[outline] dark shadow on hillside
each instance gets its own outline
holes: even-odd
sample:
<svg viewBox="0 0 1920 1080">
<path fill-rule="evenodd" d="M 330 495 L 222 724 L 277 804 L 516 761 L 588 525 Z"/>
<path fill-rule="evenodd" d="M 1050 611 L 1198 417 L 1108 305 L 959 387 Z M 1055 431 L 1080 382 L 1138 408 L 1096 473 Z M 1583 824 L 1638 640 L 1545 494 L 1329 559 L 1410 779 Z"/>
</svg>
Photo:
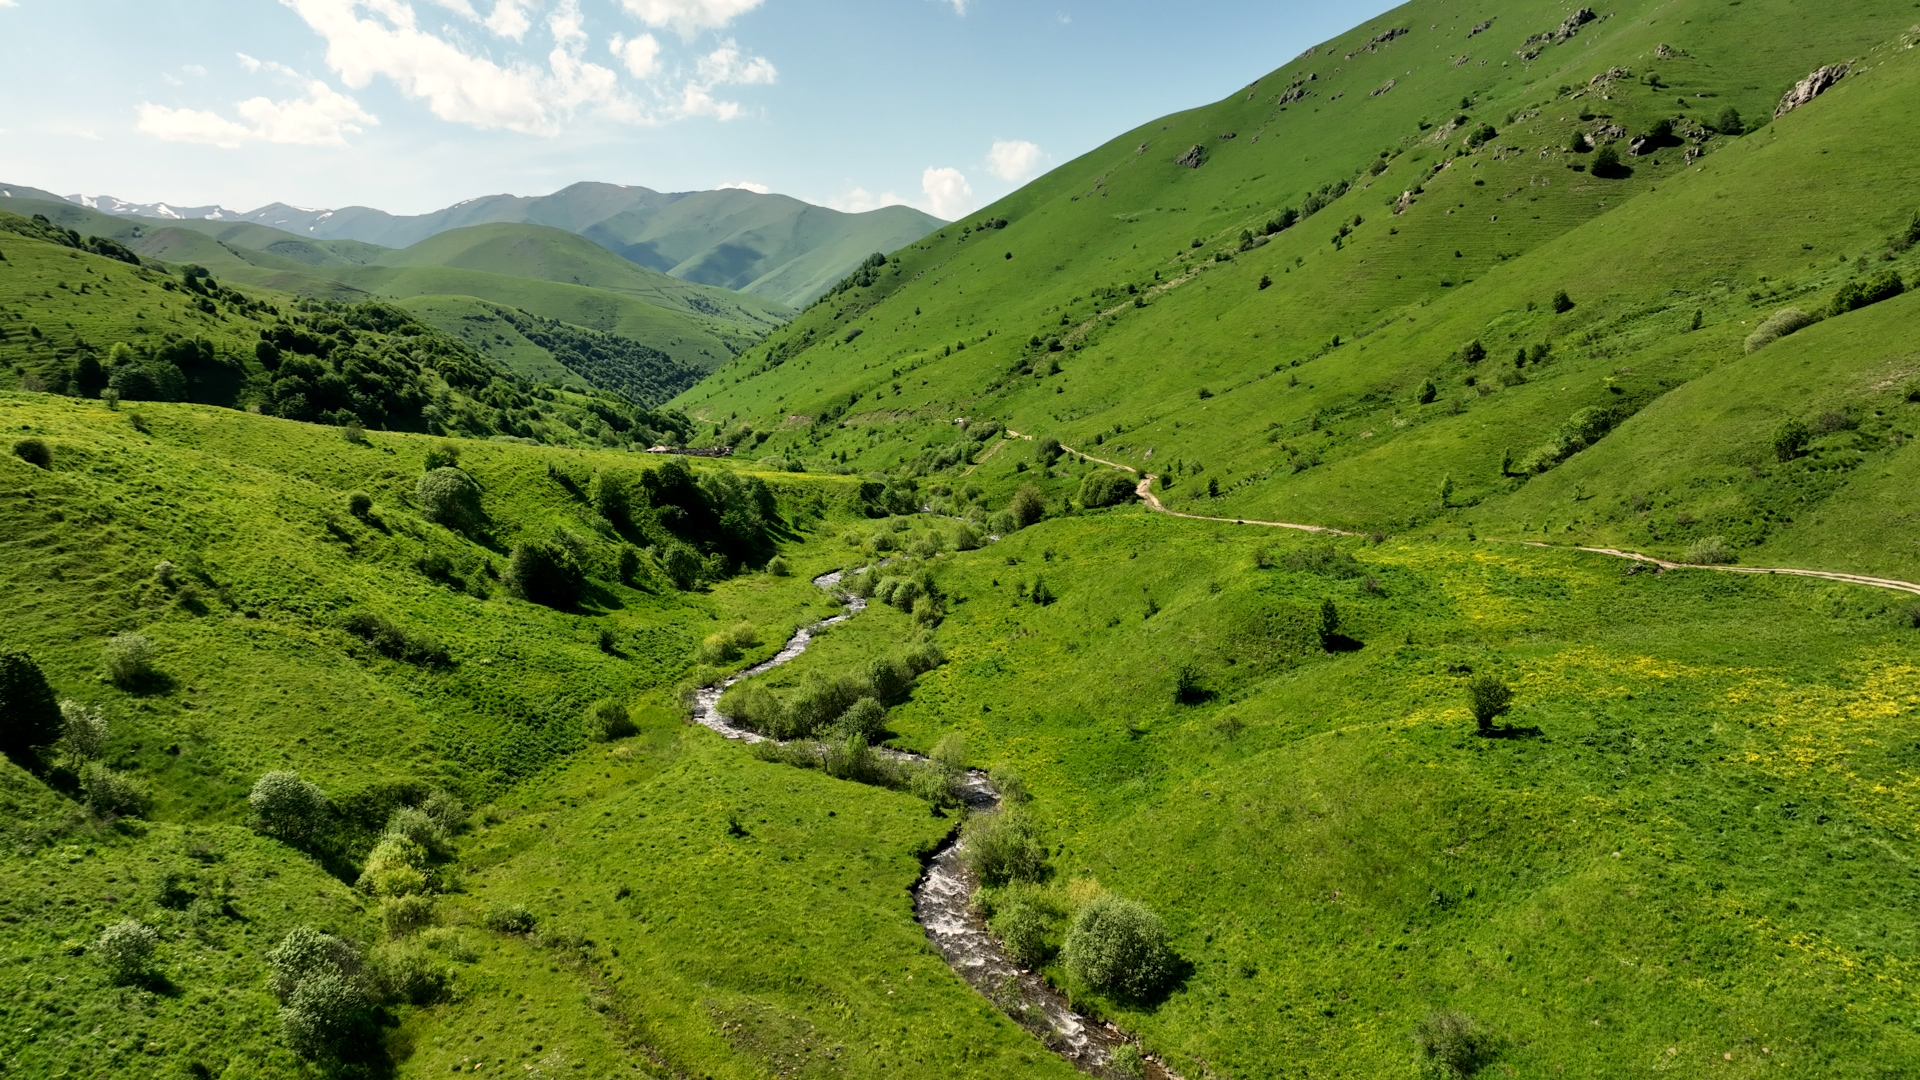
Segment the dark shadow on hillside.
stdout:
<svg viewBox="0 0 1920 1080">
<path fill-rule="evenodd" d="M 149 670 L 129 677 L 115 684 L 120 690 L 137 697 L 150 697 L 169 693 L 177 687 L 177 681 L 171 676 L 163 672 Z"/>
<path fill-rule="evenodd" d="M 1325 650 L 1330 653 L 1348 653 L 1357 652 L 1365 648 L 1365 643 L 1344 634 L 1335 633 L 1327 636 L 1323 643 Z"/>
<path fill-rule="evenodd" d="M 1493 739 L 1517 739 L 1540 738 L 1544 737 L 1544 731 L 1537 726 L 1527 726 L 1523 727 L 1507 725 L 1504 725 L 1476 732 L 1479 737 Z"/>
</svg>

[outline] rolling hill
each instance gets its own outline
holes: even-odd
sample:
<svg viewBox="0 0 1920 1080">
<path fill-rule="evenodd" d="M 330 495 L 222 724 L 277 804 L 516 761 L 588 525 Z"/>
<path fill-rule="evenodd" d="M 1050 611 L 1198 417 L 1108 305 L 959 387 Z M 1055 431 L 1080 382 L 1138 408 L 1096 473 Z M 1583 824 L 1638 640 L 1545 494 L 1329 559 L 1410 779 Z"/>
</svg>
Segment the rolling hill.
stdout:
<svg viewBox="0 0 1920 1080">
<path fill-rule="evenodd" d="M 943 222 L 906 206 L 891 206 L 854 215 L 785 197 L 737 189 L 667 194 L 625 185 L 580 183 L 545 197 L 487 196 L 425 215 L 399 216 L 364 207 L 311 211 L 278 203 L 245 214 L 219 207 L 177 208 L 163 204 L 133 204 L 107 197 L 68 199 L 104 213 L 173 220 L 201 218 L 266 226 L 311 240 L 358 241 L 390 248 L 407 248 L 445 232 L 478 225 L 509 224 L 542 225 L 579 234 L 638 265 L 694 283 L 740 291 L 795 307 L 804 307 L 874 251 L 891 251 L 936 230 Z M 23 187 L 4 187 L 24 198 L 50 199 L 50 193 Z"/>
</svg>

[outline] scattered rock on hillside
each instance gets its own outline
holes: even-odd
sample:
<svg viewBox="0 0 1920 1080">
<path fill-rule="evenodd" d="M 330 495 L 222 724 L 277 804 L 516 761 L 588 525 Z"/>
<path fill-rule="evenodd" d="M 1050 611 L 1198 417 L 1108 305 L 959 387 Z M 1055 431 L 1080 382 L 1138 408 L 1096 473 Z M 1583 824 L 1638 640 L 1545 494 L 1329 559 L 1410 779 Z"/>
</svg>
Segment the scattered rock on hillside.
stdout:
<svg viewBox="0 0 1920 1080">
<path fill-rule="evenodd" d="M 1372 92 L 1371 96 L 1378 97 L 1392 90 L 1397 84 L 1397 80 L 1391 79 L 1388 82 Z"/>
<path fill-rule="evenodd" d="M 1396 202 L 1393 212 L 1396 216 L 1403 214 L 1415 203 L 1414 193 L 1410 190 L 1405 190 Z"/>
<path fill-rule="evenodd" d="M 1614 141 L 1627 136 L 1627 130 L 1622 126 L 1615 124 L 1609 124 L 1597 129 L 1593 134 L 1596 141 Z"/>
<path fill-rule="evenodd" d="M 1661 60 L 1668 60 L 1690 58 L 1690 54 L 1684 51 L 1663 43 L 1656 48 L 1655 57 Z"/>
<path fill-rule="evenodd" d="M 1473 26 L 1468 32 L 1467 37 L 1471 38 L 1491 28 L 1495 20 L 1489 19 Z"/>
<path fill-rule="evenodd" d="M 1307 84 L 1317 80 L 1317 73 L 1309 73 L 1289 86 L 1276 100 L 1276 105 L 1283 106 L 1303 99 L 1308 95 Z"/>
<path fill-rule="evenodd" d="M 1810 102 L 1836 84 L 1849 73 L 1851 64 L 1828 65 L 1815 71 L 1795 85 L 1782 99 L 1773 116 L 1778 118 Z"/>
<path fill-rule="evenodd" d="M 1526 39 L 1516 54 L 1529 61 L 1538 57 L 1546 45 L 1564 43 L 1577 35 L 1581 28 L 1599 19 L 1591 7 L 1582 7 L 1573 13 L 1558 27 L 1551 31 L 1533 35 Z"/>
<path fill-rule="evenodd" d="M 1629 155 L 1640 156 L 1655 149 L 1654 142 L 1650 136 L 1643 134 L 1632 139 L 1629 145 Z"/>
<path fill-rule="evenodd" d="M 1230 131 L 1219 134 L 1219 139 L 1224 141 L 1233 139 L 1237 137 L 1237 133 Z"/>
<path fill-rule="evenodd" d="M 1379 47 L 1409 33 L 1409 28 L 1395 28 L 1386 31 L 1369 40 L 1366 46 L 1366 52 L 1377 52 Z"/>
<path fill-rule="evenodd" d="M 1203 146 L 1195 143 L 1186 153 L 1175 159 L 1174 164 L 1192 169 L 1196 169 L 1205 163 L 1205 152 Z"/>
</svg>

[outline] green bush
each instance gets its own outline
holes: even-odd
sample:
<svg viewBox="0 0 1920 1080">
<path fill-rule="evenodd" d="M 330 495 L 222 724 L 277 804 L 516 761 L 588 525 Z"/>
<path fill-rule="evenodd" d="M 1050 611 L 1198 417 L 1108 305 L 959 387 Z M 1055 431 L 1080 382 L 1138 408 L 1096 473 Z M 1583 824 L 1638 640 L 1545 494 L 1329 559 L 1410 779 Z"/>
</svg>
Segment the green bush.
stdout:
<svg viewBox="0 0 1920 1080">
<path fill-rule="evenodd" d="M 1512 690 L 1505 682 L 1489 674 L 1481 674 L 1470 680 L 1465 688 L 1470 711 L 1475 719 L 1479 731 L 1483 733 L 1491 731 L 1493 722 L 1510 710 L 1514 695 Z"/>
<path fill-rule="evenodd" d="M 1783 337 L 1788 336 L 1818 321 L 1812 316 L 1796 308 L 1788 308 L 1777 313 L 1766 320 L 1748 336 L 1745 342 L 1745 351 L 1750 354 Z"/>
<path fill-rule="evenodd" d="M 1474 365 L 1485 359 L 1487 355 L 1487 351 L 1483 343 L 1478 340 L 1468 342 L 1459 349 L 1457 355 L 1459 360 L 1468 365 Z"/>
<path fill-rule="evenodd" d="M 1812 433 L 1807 424 L 1796 418 L 1789 418 L 1776 427 L 1772 435 L 1771 446 L 1777 460 L 1784 462 L 1793 460 L 1804 452 L 1812 437 Z"/>
<path fill-rule="evenodd" d="M 1728 136 L 1738 136 L 1744 133 L 1745 129 L 1744 121 L 1739 111 L 1733 106 L 1729 105 L 1722 110 L 1716 119 L 1713 126 L 1717 133 Z"/>
<path fill-rule="evenodd" d="M 250 790 L 249 803 L 255 829 L 296 847 L 309 848 L 317 844 L 327 833 L 332 823 L 333 813 L 331 802 L 317 786 L 302 780 L 292 771 L 275 771 L 263 775 Z"/>
<path fill-rule="evenodd" d="M 1737 560 L 1726 545 L 1724 538 L 1716 536 L 1699 540 L 1691 545 L 1686 554 L 1685 561 L 1690 564 L 1707 566 L 1729 564 Z"/>
<path fill-rule="evenodd" d="M 71 763 L 83 763 L 98 759 L 104 750 L 109 731 L 106 719 L 99 711 L 72 700 L 63 700 L 59 702 L 60 722 L 60 734 L 58 745 L 62 756 Z"/>
<path fill-rule="evenodd" d="M 1352 553 L 1340 548 L 1330 541 L 1313 544 L 1287 553 L 1281 558 L 1281 565 L 1289 571 L 1313 573 L 1320 576 L 1338 579 L 1348 579 L 1360 576 L 1364 571 Z"/>
<path fill-rule="evenodd" d="M 997 811 L 970 817 L 962 832 L 962 853 L 968 865 L 982 883 L 994 886 L 1003 885 L 1011 881 L 1038 881 L 1044 877 L 1048 869 L 1046 847 L 1037 840 L 1035 823 L 1023 812 L 1010 806 Z"/>
<path fill-rule="evenodd" d="M 153 664 L 154 646 L 150 639 L 141 634 L 128 632 L 117 635 L 110 639 L 104 651 L 104 661 L 109 680 L 122 689 L 137 690 L 152 680 L 156 673 Z"/>
<path fill-rule="evenodd" d="M 368 969 L 372 988 L 380 999 L 420 1006 L 429 1005 L 446 999 L 450 989 L 450 973 L 422 944 L 394 942 L 375 949 L 369 958 Z"/>
<path fill-rule="evenodd" d="M 290 1050 L 302 1058 L 317 1059 L 339 1054 L 360 1041 L 366 1027 L 370 1001 L 365 984 L 358 975 L 335 969 L 321 969 L 301 980 L 287 999 L 279 1014 L 284 1037 Z"/>
<path fill-rule="evenodd" d="M 371 645 L 379 654 L 393 660 L 423 666 L 448 666 L 453 659 L 445 646 L 429 635 L 409 632 L 378 615 L 368 612 L 357 612 L 349 615 L 342 626 L 347 632 Z"/>
<path fill-rule="evenodd" d="M 413 933 L 431 924 L 434 912 L 434 900 L 426 895 L 410 894 L 402 896 L 385 898 L 381 904 L 381 915 L 383 926 L 390 938 L 398 939 Z"/>
<path fill-rule="evenodd" d="M 114 771 L 101 762 L 92 761 L 85 764 L 80 771 L 80 782 L 88 808 L 97 814 L 119 817 L 137 817 L 144 813 L 151 801 L 146 787 L 134 778 Z"/>
<path fill-rule="evenodd" d="M 1042 498 L 1037 488 L 1031 484 L 1025 484 L 1018 489 L 1006 509 L 1015 527 L 1008 531 L 1017 531 L 1031 526 L 1039 522 L 1044 516 L 1045 510 Z"/>
<path fill-rule="evenodd" d="M 23 461 L 42 469 L 50 469 L 52 462 L 52 452 L 43 440 L 36 438 L 27 438 L 16 441 L 13 447 L 13 453 Z"/>
<path fill-rule="evenodd" d="M 1008 806 L 1017 806 L 1027 803 L 1031 798 L 1023 778 L 1016 770 L 1006 766 L 1000 766 L 992 769 L 989 774 L 989 782 L 999 794 L 1002 802 Z"/>
<path fill-rule="evenodd" d="M 1131 501 L 1135 496 L 1135 481 L 1132 474 L 1102 469 L 1087 474 L 1083 479 L 1079 494 L 1079 501 L 1084 508 L 1093 509 L 1117 505 Z"/>
<path fill-rule="evenodd" d="M 587 712 L 585 726 L 589 738 L 596 742 L 606 742 L 630 736 L 637 730 L 627 709 L 611 699 L 600 699 L 590 706 Z"/>
<path fill-rule="evenodd" d="M 445 824 L 422 807 L 401 806 L 395 808 L 389 815 L 383 835 L 402 838 L 415 843 L 434 857 L 444 857 L 451 852 L 451 838 Z"/>
<path fill-rule="evenodd" d="M 416 487 L 416 495 L 424 518 L 458 532 L 470 532 L 483 522 L 480 486 L 466 473 L 449 465 L 431 469 L 420 478 Z"/>
<path fill-rule="evenodd" d="M 383 898 L 426 893 L 432 889 L 428 854 L 423 846 L 402 835 L 387 834 L 383 836 L 367 856 L 364 869 L 356 883 L 357 887 L 374 896 Z"/>
<path fill-rule="evenodd" d="M 879 742 L 886 735 L 887 709 L 874 697 L 862 697 L 846 710 L 834 724 L 835 731 L 844 736 L 860 736 L 870 745 Z"/>
<path fill-rule="evenodd" d="M 564 610 L 577 606 L 584 593 L 586 581 L 584 572 L 573 553 L 563 544 L 535 541 L 517 543 L 512 549 L 505 580 L 512 592 L 521 599 L 552 608 Z"/>
<path fill-rule="evenodd" d="M 693 589 L 698 582 L 704 565 L 700 555 L 690 546 L 680 541 L 673 541 L 667 545 L 661 558 L 662 568 L 671 583 L 679 590 L 686 591 Z"/>
<path fill-rule="evenodd" d="M 1422 1064 L 1430 1074 L 1446 1080 L 1462 1080 L 1473 1075 L 1493 1059 L 1495 1048 L 1494 1039 L 1469 1017 L 1457 1011 L 1446 1010 L 1428 1014 L 1414 1030 L 1414 1040 L 1422 1056 Z"/>
<path fill-rule="evenodd" d="M 1611 143 L 1600 147 L 1596 152 L 1590 167 L 1591 174 L 1597 177 L 1607 178 L 1620 176 L 1624 171 L 1619 151 Z"/>
<path fill-rule="evenodd" d="M 1436 399 L 1438 392 L 1437 385 L 1430 379 L 1426 379 L 1419 388 L 1416 397 L 1419 404 L 1430 404 Z"/>
<path fill-rule="evenodd" d="M 1001 906 L 989 921 L 989 928 L 1000 939 L 1010 958 L 1024 967 L 1035 968 L 1046 962 L 1052 951 L 1048 941 L 1049 921 L 1037 905 L 1020 899 L 1016 899 Z"/>
<path fill-rule="evenodd" d="M 160 938 L 156 931 L 136 920 L 129 919 L 115 923 L 104 930 L 93 946 L 94 952 L 116 983 L 127 984 L 142 981 L 150 975 L 152 960 Z"/>
<path fill-rule="evenodd" d="M 61 738 L 63 726 L 62 714 L 51 688 L 35 661 L 25 652 L 0 653 L 0 752 L 21 765 L 35 764 L 38 751 L 53 744 Z"/>
<path fill-rule="evenodd" d="M 1144 904 L 1104 893 L 1077 913 L 1066 935 L 1061 957 L 1070 973 L 1081 982 L 1098 991 L 1125 998 L 1146 999 L 1163 987 L 1172 973 L 1173 959 L 1167 946 L 1164 925 Z"/>
<path fill-rule="evenodd" d="M 364 521 L 368 519 L 372 512 L 373 503 L 371 497 L 364 492 L 355 491 L 348 496 L 348 511 L 351 516 Z"/>
<path fill-rule="evenodd" d="M 500 933 L 526 934 L 532 932 L 536 925 L 536 917 L 524 906 L 508 903 L 495 903 L 488 906 L 484 916 L 484 923 L 488 928 Z"/>
<path fill-rule="evenodd" d="M 1563 314 L 1573 310 L 1576 305 L 1565 290 L 1559 290 L 1551 300 L 1551 307 L 1556 314 Z"/>
<path fill-rule="evenodd" d="M 1829 315 L 1838 316 L 1901 295 L 1905 290 L 1905 285 L 1898 271 L 1889 269 L 1871 278 L 1849 281 L 1839 289 L 1829 309 Z"/>
<path fill-rule="evenodd" d="M 770 576 L 785 577 L 790 575 L 791 570 L 787 560 L 780 556 L 775 556 L 766 563 L 765 570 Z"/>
</svg>

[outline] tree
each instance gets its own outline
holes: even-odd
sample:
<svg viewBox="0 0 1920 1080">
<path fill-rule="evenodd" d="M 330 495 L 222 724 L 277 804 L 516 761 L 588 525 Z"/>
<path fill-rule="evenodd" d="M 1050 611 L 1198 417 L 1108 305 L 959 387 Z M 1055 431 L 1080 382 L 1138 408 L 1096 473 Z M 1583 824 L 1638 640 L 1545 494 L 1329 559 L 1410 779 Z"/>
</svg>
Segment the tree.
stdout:
<svg viewBox="0 0 1920 1080">
<path fill-rule="evenodd" d="M 156 931 L 136 920 L 128 919 L 109 926 L 97 940 L 94 946 L 95 954 L 107 968 L 116 983 L 126 984 L 140 981 L 150 975 L 151 963 L 159 938 Z"/>
<path fill-rule="evenodd" d="M 417 483 L 416 494 L 424 516 L 429 520 L 458 532 L 467 532 L 482 522 L 481 488 L 466 472 L 450 466 L 443 466 L 425 473 Z"/>
<path fill-rule="evenodd" d="M 308 1059 L 335 1054 L 349 1045 L 364 1029 L 371 1003 L 357 950 L 345 942 L 302 925 L 291 931 L 268 955 L 271 988 L 283 1003 L 279 1018 L 290 1049 Z"/>
<path fill-rule="evenodd" d="M 1812 433 L 1807 424 L 1796 418 L 1789 418 L 1776 427 L 1772 436 L 1771 445 L 1777 460 L 1783 462 L 1791 461 L 1801 455 L 1811 440 Z"/>
<path fill-rule="evenodd" d="M 1466 689 L 1469 707 L 1482 734 L 1490 732 L 1494 721 L 1511 709 L 1514 693 L 1509 686 L 1491 674 L 1481 674 L 1469 680 Z"/>
<path fill-rule="evenodd" d="M 691 590 L 697 583 L 703 568 L 703 562 L 697 552 L 684 542 L 676 540 L 668 544 L 661 558 L 662 568 L 675 587 L 683 591 Z"/>
<path fill-rule="evenodd" d="M 530 602 L 557 609 L 570 609 L 578 604 L 585 589 L 585 575 L 572 553 L 560 544 L 534 541 L 516 544 L 511 552 L 505 581 L 514 594 Z"/>
<path fill-rule="evenodd" d="M 1063 452 L 1061 445 L 1057 438 L 1049 435 L 1037 439 L 1035 447 L 1035 457 L 1044 465 L 1050 467 L 1057 462 Z"/>
<path fill-rule="evenodd" d="M 1445 508 L 1449 506 L 1455 491 L 1455 482 L 1450 474 L 1445 476 L 1439 487 L 1439 496 L 1441 508 Z"/>
<path fill-rule="evenodd" d="M 1556 314 L 1563 314 L 1572 310 L 1576 305 L 1564 288 L 1556 293 L 1551 302 L 1551 306 Z"/>
<path fill-rule="evenodd" d="M 1738 136 L 1744 133 L 1745 127 L 1743 119 L 1736 107 L 1729 105 L 1721 111 L 1714 124 L 1714 128 L 1719 134 L 1729 136 Z"/>
<path fill-rule="evenodd" d="M 1432 380 L 1428 379 L 1421 384 L 1417 396 L 1418 404 L 1428 404 L 1433 402 L 1437 396 L 1438 388 Z"/>
<path fill-rule="evenodd" d="M 1041 520 L 1045 512 L 1044 503 L 1038 490 L 1033 484 L 1025 484 L 1018 489 L 1009 504 L 1008 511 L 1017 527 L 1021 529 L 1031 526 Z"/>
<path fill-rule="evenodd" d="M 864 697 L 857 700 L 835 723 L 836 730 L 849 737 L 857 736 L 866 740 L 869 745 L 880 740 L 885 734 L 887 715 L 886 707 L 873 697 Z"/>
<path fill-rule="evenodd" d="M 13 447 L 13 453 L 23 461 L 44 470 L 51 469 L 52 453 L 45 441 L 37 438 L 28 438 L 17 441 Z"/>
<path fill-rule="evenodd" d="M 95 760 L 101 756 L 108 733 L 108 722 L 99 711 L 76 701 L 63 700 L 58 704 L 61 718 L 59 744 L 60 752 L 71 763 L 82 763 Z"/>
<path fill-rule="evenodd" d="M 1082 481 L 1079 497 L 1080 504 L 1088 510 L 1115 505 L 1129 501 L 1134 497 L 1135 486 L 1132 475 L 1112 470 L 1099 470 L 1088 474 Z"/>
<path fill-rule="evenodd" d="M 53 692 L 37 664 L 24 652 L 0 653 L 0 752 L 24 767 L 38 764 L 39 751 L 60 739 L 62 732 L 62 716 Z"/>
<path fill-rule="evenodd" d="M 1047 872 L 1047 849 L 1037 838 L 1035 824 L 1025 812 L 1009 807 L 990 813 L 971 816 L 963 830 L 962 851 L 969 867 L 984 884 L 998 886 L 1013 881 L 1039 881 Z"/>
<path fill-rule="evenodd" d="M 1623 170 L 1621 159 L 1617 148 L 1610 144 L 1601 146 L 1596 153 L 1590 168 L 1592 175 L 1599 177 L 1613 177 L 1621 174 Z"/>
<path fill-rule="evenodd" d="M 315 844 L 324 836 L 332 816 L 332 806 L 329 799 L 317 786 L 302 780 L 293 771 L 274 771 L 263 775 L 252 788 L 248 799 L 255 829 L 296 847 L 306 848 Z"/>
<path fill-rule="evenodd" d="M 1331 598 L 1324 598 L 1319 613 L 1319 636 L 1323 649 L 1330 651 L 1340 636 L 1341 620 L 1337 607 Z"/>
<path fill-rule="evenodd" d="M 154 677 L 153 655 L 154 649 L 152 641 L 143 635 L 129 632 L 117 635 L 110 639 L 104 651 L 104 662 L 110 681 L 124 689 L 135 689 Z"/>
<path fill-rule="evenodd" d="M 1064 941 L 1063 958 L 1069 971 L 1082 982 L 1096 990 L 1126 998 L 1145 999 L 1164 986 L 1174 967 L 1162 921 L 1143 904 L 1104 893 L 1086 906 L 1075 917 Z"/>
</svg>

